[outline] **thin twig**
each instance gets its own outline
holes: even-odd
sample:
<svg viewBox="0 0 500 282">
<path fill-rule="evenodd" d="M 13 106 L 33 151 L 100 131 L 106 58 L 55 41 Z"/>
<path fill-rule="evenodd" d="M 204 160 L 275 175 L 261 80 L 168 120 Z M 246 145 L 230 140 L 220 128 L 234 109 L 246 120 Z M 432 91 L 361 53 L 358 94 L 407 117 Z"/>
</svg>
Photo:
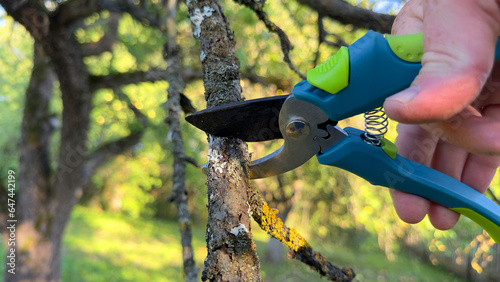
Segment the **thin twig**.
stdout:
<svg viewBox="0 0 500 282">
<path fill-rule="evenodd" d="M 173 161 L 173 180 L 172 195 L 168 196 L 170 201 L 174 200 L 177 207 L 178 220 L 180 229 L 182 251 L 183 255 L 183 271 L 187 281 L 198 281 L 198 274 L 199 270 L 196 266 L 194 259 L 194 254 L 192 246 L 192 224 L 188 204 L 188 195 L 185 182 L 186 178 L 186 162 L 187 158 L 184 146 L 184 142 L 181 131 L 181 123 L 182 105 L 184 105 L 184 111 L 190 111 L 194 110 L 189 100 L 182 93 L 184 89 L 185 85 L 181 75 L 180 49 L 177 43 L 177 26 L 176 21 L 178 0 L 171 0 L 163 4 L 164 8 L 165 16 L 164 20 L 167 31 L 167 41 L 164 45 L 164 58 L 168 66 L 166 72 L 165 78 L 169 82 L 168 95 L 168 116 L 167 120 L 172 138 L 171 137 Z"/>
<path fill-rule="evenodd" d="M 126 103 L 128 108 L 133 111 L 136 117 L 143 126 L 148 126 L 146 125 L 150 122 L 149 121 L 148 117 L 144 114 L 134 105 L 129 97 L 125 94 L 121 88 L 118 88 L 113 91 L 119 100 Z"/>
<path fill-rule="evenodd" d="M 492 200 L 498 204 L 499 206 L 500 204 L 500 200 L 498 198 L 493 192 L 491 188 L 490 187 L 487 191 L 488 195 L 492 198 Z"/>
<path fill-rule="evenodd" d="M 109 18 L 103 20 L 98 22 L 100 25 L 104 26 L 105 33 L 98 42 L 91 42 L 82 44 L 82 48 L 83 56 L 97 56 L 103 54 L 101 53 L 112 51 L 113 48 L 118 39 L 117 35 L 119 23 L 122 14 L 116 13 L 110 13 Z"/>
<path fill-rule="evenodd" d="M 249 184 L 247 192 L 253 219 L 258 223 L 261 228 L 274 238 L 285 244 L 289 249 L 289 256 L 306 264 L 323 276 L 332 281 L 352 281 L 355 276 L 354 271 L 350 268 L 340 268 L 327 261 L 327 259 L 320 253 L 314 250 L 307 242 L 294 228 L 290 228 L 285 225 L 277 215 L 278 211 L 269 207 L 263 198 L 253 186 Z"/>
<path fill-rule="evenodd" d="M 280 40 L 281 47 L 284 57 L 284 61 L 288 64 L 289 68 L 295 72 L 302 79 L 306 79 L 306 75 L 301 72 L 292 62 L 289 55 L 290 51 L 294 48 L 289 39 L 287 35 L 283 30 L 270 20 L 267 14 L 263 9 L 266 1 L 244 0 L 234 0 L 238 3 L 246 6 L 253 10 L 261 21 L 264 23 L 268 30 L 272 33 L 276 33 Z"/>
</svg>

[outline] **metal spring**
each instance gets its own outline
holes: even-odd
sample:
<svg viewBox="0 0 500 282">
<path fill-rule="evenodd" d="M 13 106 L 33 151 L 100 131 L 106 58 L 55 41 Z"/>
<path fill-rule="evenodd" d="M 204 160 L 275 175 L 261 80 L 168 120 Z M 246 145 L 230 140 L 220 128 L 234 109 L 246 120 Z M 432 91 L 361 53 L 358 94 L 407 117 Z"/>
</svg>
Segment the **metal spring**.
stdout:
<svg viewBox="0 0 500 282">
<path fill-rule="evenodd" d="M 365 133 L 364 135 L 365 141 L 373 145 L 379 146 L 381 143 L 381 141 L 384 137 L 384 135 L 387 131 L 388 123 L 389 123 L 388 118 L 382 106 L 371 111 L 365 112 L 364 116 L 365 122 Z"/>
</svg>

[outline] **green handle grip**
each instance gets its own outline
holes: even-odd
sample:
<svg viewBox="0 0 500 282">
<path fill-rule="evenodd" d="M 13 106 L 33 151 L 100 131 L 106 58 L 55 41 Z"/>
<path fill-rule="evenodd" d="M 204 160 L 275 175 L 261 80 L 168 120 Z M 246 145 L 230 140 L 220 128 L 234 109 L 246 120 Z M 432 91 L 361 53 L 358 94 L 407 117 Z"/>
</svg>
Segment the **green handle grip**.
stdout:
<svg viewBox="0 0 500 282">
<path fill-rule="evenodd" d="M 391 49 L 396 56 L 405 61 L 413 63 L 420 63 L 423 55 L 423 37 L 422 33 L 414 33 L 416 34 L 398 35 L 392 35 L 386 34 L 385 37 Z M 497 40 L 494 59 L 495 61 L 500 59 L 500 36 Z"/>
<path fill-rule="evenodd" d="M 420 62 L 423 55 L 423 40 L 422 33 L 415 33 L 417 34 L 399 35 L 390 35 L 386 34 L 385 37 L 393 53 L 401 59 L 410 62 Z"/>
</svg>

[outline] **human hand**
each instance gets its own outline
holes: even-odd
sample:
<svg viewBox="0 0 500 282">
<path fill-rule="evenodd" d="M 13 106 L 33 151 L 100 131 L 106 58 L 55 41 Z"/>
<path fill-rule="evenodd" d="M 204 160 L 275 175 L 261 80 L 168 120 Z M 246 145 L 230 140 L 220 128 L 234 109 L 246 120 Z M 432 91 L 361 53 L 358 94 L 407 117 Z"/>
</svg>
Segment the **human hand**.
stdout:
<svg viewBox="0 0 500 282">
<path fill-rule="evenodd" d="M 400 122 L 396 142 L 400 155 L 433 168 L 459 180 L 482 193 L 486 191 L 500 163 L 500 62 L 493 64 L 495 48 L 500 28 L 500 2 L 491 0 L 411 0 L 400 12 L 393 26 L 393 34 L 406 34 L 423 32 L 424 54 L 422 58 L 422 69 L 410 88 L 392 96 L 386 100 L 384 107 L 389 117 Z M 460 214 L 419 197 L 391 189 L 394 206 L 400 218 L 407 223 L 418 223 L 428 214 L 431 222 L 437 229 L 450 229 L 457 223 Z"/>
</svg>

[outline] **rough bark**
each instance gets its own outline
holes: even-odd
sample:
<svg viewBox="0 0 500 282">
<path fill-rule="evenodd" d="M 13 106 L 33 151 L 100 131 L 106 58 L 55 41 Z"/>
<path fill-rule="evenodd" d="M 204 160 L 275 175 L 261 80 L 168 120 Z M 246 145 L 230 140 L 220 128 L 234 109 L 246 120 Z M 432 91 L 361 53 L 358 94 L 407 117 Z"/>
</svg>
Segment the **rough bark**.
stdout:
<svg viewBox="0 0 500 282">
<path fill-rule="evenodd" d="M 214 281 L 260 281 L 260 267 L 250 229 L 250 220 L 248 202 L 246 190 L 249 184 L 247 180 L 247 174 L 244 168 L 249 160 L 247 145 L 240 140 L 209 136 L 208 171 L 207 189 L 208 203 L 208 220 L 206 237 L 208 254 L 205 263 L 202 279 Z M 241 100 L 241 92 L 239 68 L 239 62 L 235 55 L 233 33 L 218 1 L 188 1 L 188 15 L 192 23 L 193 33 L 200 43 L 202 67 L 207 107 L 211 107 L 227 103 Z"/>
<path fill-rule="evenodd" d="M 177 9 L 177 0 L 169 0 L 164 10 L 166 11 L 167 41 L 164 47 L 164 56 L 168 66 L 166 79 L 169 83 L 167 104 L 168 106 L 168 116 L 167 120 L 171 136 L 173 159 L 173 196 L 168 198 L 174 201 L 177 207 L 183 258 L 183 270 L 187 281 L 194 282 L 198 280 L 198 269 L 195 264 L 194 259 L 194 254 L 192 246 L 192 224 L 188 207 L 188 195 L 185 182 L 186 170 L 186 156 L 181 129 L 180 119 L 182 112 L 181 102 L 182 98 L 182 93 L 185 87 L 181 74 L 182 68 L 180 58 L 180 50 L 177 41 L 177 27 L 176 23 Z"/>
</svg>

